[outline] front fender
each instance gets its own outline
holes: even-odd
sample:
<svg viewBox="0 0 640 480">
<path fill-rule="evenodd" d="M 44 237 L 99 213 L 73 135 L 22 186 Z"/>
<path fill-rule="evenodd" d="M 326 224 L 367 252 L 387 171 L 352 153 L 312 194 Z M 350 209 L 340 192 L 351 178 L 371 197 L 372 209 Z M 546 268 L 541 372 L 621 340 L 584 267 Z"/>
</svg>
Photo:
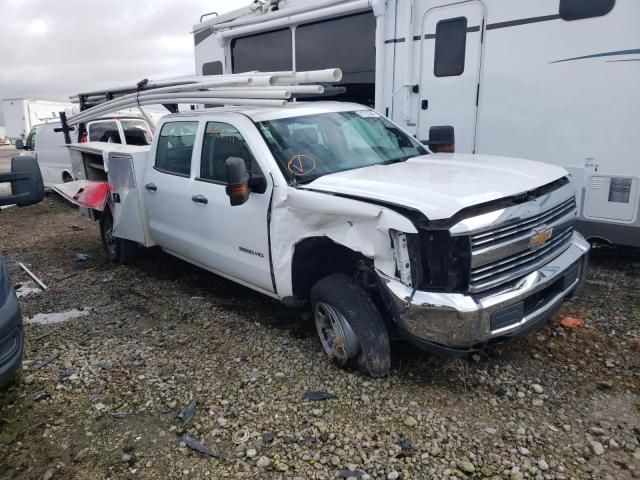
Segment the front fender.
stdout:
<svg viewBox="0 0 640 480">
<path fill-rule="evenodd" d="M 327 237 L 336 243 L 373 260 L 375 267 L 390 276 L 395 276 L 395 262 L 388 230 L 393 229 L 408 233 L 417 233 L 415 226 L 408 218 L 390 208 L 363 201 L 322 193 L 288 187 L 282 191 L 275 192 L 272 206 L 271 227 L 271 246 L 273 267 L 278 293 L 281 298 L 291 296 L 293 292 L 291 267 L 296 244 L 307 237 Z"/>
</svg>

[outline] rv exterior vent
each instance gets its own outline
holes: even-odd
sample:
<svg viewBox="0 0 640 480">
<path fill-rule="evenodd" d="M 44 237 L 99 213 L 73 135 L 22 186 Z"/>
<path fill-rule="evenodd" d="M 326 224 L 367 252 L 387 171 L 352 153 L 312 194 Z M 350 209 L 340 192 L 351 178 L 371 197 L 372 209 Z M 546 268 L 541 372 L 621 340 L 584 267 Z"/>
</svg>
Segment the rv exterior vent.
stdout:
<svg viewBox="0 0 640 480">
<path fill-rule="evenodd" d="M 591 189 L 594 190 L 598 190 L 603 188 L 605 181 L 605 177 L 599 176 L 593 176 L 591 180 Z"/>
</svg>

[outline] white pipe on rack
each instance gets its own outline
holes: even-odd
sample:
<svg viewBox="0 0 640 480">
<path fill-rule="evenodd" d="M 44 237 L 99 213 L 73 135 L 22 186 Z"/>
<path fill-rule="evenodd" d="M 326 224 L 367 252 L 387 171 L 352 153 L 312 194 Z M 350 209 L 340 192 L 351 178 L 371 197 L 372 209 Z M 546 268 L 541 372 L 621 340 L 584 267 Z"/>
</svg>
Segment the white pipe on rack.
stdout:
<svg viewBox="0 0 640 480">
<path fill-rule="evenodd" d="M 204 77 L 200 75 L 189 75 L 187 76 L 173 77 L 157 80 L 149 80 L 144 89 L 158 88 L 167 86 L 171 86 L 191 84 L 203 82 L 203 79 L 212 77 Z M 72 101 L 77 100 L 80 96 L 103 95 L 107 92 L 116 93 L 124 91 L 129 92 L 137 89 L 137 84 L 129 85 L 117 87 L 106 90 L 101 90 L 85 92 L 82 92 L 76 95 L 69 97 Z M 223 75 L 226 77 L 229 75 Z M 217 76 L 219 78 L 223 76 Z"/>
<path fill-rule="evenodd" d="M 142 91 L 115 98 L 112 102 L 127 100 L 133 98 L 139 98 L 148 93 L 169 90 L 193 90 L 199 87 L 212 86 L 233 86 L 236 82 L 244 85 L 257 87 L 266 86 L 281 85 L 293 83 L 334 82 L 340 81 L 342 77 L 342 73 L 340 69 L 326 69 L 304 72 L 252 72 L 249 74 L 238 74 L 220 76 L 218 79 L 204 79 L 204 77 L 199 77 L 198 82 L 158 88 L 141 90 Z M 110 102 L 106 102 L 91 108 L 96 112 L 101 110 L 105 104 Z M 76 121 L 82 116 L 83 112 L 77 116 L 72 120 Z"/>
<path fill-rule="evenodd" d="M 208 99 L 212 97 L 219 98 L 236 98 L 241 97 L 251 99 L 287 99 L 291 98 L 291 92 L 282 88 L 279 90 L 269 90 L 271 91 L 243 89 L 239 91 L 232 89 L 189 92 L 174 92 L 156 93 L 152 90 L 138 96 L 117 99 L 92 108 L 85 111 L 68 119 L 68 124 L 85 123 L 89 117 L 94 118 L 98 115 L 103 115 L 107 112 L 117 111 L 126 108 L 136 106 L 143 101 L 154 100 L 156 104 L 169 103 L 172 99 L 184 97 L 196 98 L 202 100 L 196 103 L 211 103 Z"/>
<path fill-rule="evenodd" d="M 111 101 L 121 101 L 127 99 L 135 98 L 152 92 L 156 93 L 165 92 L 182 91 L 193 90 L 196 88 L 200 88 L 221 87 L 226 86 L 228 87 L 237 85 L 244 86 L 251 86 L 253 82 L 252 77 L 234 78 L 227 78 L 211 80 L 207 79 L 205 82 L 201 76 L 201 81 L 198 83 L 193 83 L 169 86 L 151 89 L 145 89 L 138 92 L 125 95 L 116 98 Z M 98 108 L 106 103 L 91 108 Z"/>
<path fill-rule="evenodd" d="M 177 97 L 175 98 L 169 98 L 165 100 L 166 103 L 183 104 L 198 104 L 202 103 L 225 106 L 225 105 L 236 106 L 251 106 L 281 108 L 287 106 L 288 100 L 257 99 L 235 98 L 223 98 L 209 97 L 205 98 L 189 97 Z M 121 105 L 110 109 L 97 115 L 89 115 L 80 120 L 73 118 L 68 120 L 68 125 L 73 125 L 87 122 L 93 119 L 97 116 L 98 118 L 104 114 L 121 110 Z M 158 104 L 158 100 L 154 99 L 144 99 L 139 102 L 140 105 Z"/>
<path fill-rule="evenodd" d="M 329 83 L 342 81 L 342 73 L 341 69 L 337 68 L 335 69 L 331 69 L 302 72 L 295 72 L 291 75 L 273 75 L 271 78 L 271 85 L 280 85 L 290 83 L 320 83 L 324 82 Z"/>
<path fill-rule="evenodd" d="M 188 81 L 184 78 L 173 84 L 166 80 L 148 83 L 144 89 L 138 92 L 126 94 L 88 109 L 75 115 L 69 117 L 67 121 L 69 125 L 84 123 L 112 112 L 152 104 L 186 104 L 190 103 L 249 106 L 255 105 L 279 107 L 284 106 L 293 94 L 319 94 L 324 92 L 323 85 L 297 85 L 321 82 L 333 83 L 342 80 L 342 71 L 338 68 L 301 72 L 248 72 L 244 74 L 221 75 L 216 78 L 206 77 L 195 77 L 195 81 Z M 149 85 L 165 85 L 150 89 Z M 97 91 L 93 96 L 99 98 Z"/>
</svg>

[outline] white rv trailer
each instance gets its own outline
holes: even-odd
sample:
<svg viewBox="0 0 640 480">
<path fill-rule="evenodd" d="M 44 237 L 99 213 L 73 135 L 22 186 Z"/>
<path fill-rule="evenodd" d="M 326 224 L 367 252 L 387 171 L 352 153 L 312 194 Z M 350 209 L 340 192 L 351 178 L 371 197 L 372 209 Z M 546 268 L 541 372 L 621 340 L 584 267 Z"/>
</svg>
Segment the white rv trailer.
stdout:
<svg viewBox="0 0 640 480">
<path fill-rule="evenodd" d="M 374 106 L 422 140 L 433 140 L 442 126 L 453 126 L 456 151 L 508 155 L 543 161 L 567 167 L 581 192 L 579 229 L 589 238 L 640 247 L 640 15 L 640 2 L 633 0 L 540 0 L 533 2 L 516 2 L 512 0 L 474 0 L 455 2 L 448 0 L 263 0 L 221 16 L 203 18 L 194 28 L 196 70 L 199 75 L 224 74 L 256 70 L 318 69 L 336 65 L 343 70 L 346 93 L 335 98 Z"/>
<path fill-rule="evenodd" d="M 12 98 L 8 99 L 3 99 L 3 104 L 6 132 L 6 137 L 13 141 L 20 139 L 25 140 L 31 129 L 36 125 L 58 120 L 59 112 L 72 107 L 72 103 L 66 102 L 43 100 L 37 100 L 22 98 Z"/>
</svg>

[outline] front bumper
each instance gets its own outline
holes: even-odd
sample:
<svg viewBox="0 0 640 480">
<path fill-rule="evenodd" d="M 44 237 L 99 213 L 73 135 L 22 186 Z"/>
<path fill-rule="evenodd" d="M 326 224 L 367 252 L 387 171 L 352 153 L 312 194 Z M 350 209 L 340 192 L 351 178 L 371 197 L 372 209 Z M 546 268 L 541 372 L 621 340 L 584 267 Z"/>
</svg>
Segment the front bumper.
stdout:
<svg viewBox="0 0 640 480">
<path fill-rule="evenodd" d="M 424 348 L 446 354 L 458 354 L 476 350 L 515 338 L 542 326 L 558 309 L 566 298 L 574 294 L 584 281 L 587 269 L 589 245 L 579 233 L 574 232 L 571 244 L 563 253 L 542 267 L 519 280 L 513 287 L 484 295 L 480 294 L 439 293 L 414 290 L 392 277 L 379 273 L 385 296 L 400 333 Z"/>
</svg>

